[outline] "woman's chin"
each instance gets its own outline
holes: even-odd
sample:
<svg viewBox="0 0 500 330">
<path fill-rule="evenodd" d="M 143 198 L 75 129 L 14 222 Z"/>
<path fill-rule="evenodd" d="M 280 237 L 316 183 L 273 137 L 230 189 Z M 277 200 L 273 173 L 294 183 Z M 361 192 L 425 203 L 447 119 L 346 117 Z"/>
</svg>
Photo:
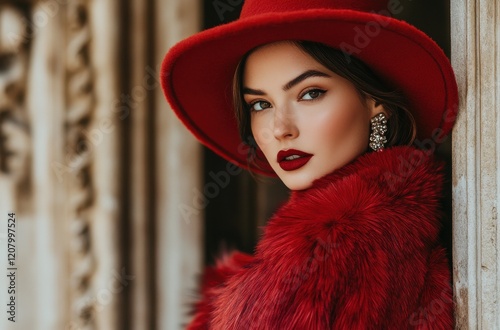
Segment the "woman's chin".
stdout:
<svg viewBox="0 0 500 330">
<path fill-rule="evenodd" d="M 313 182 L 316 178 L 307 173 L 298 173 L 298 171 L 289 171 L 291 172 L 279 173 L 278 172 L 278 176 L 288 189 L 293 190 L 304 190 L 309 188 L 312 186 Z"/>
</svg>

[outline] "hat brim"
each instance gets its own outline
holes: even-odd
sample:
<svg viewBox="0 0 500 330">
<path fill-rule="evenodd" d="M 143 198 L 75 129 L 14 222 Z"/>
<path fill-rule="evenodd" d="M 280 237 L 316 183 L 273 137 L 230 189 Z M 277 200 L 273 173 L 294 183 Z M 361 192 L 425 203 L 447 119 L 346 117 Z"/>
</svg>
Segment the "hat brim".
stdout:
<svg viewBox="0 0 500 330">
<path fill-rule="evenodd" d="M 320 42 L 335 48 L 347 50 L 370 66 L 372 70 L 389 84 L 402 90 L 408 100 L 417 125 L 417 136 L 418 140 L 431 139 L 428 143 L 438 143 L 452 129 L 458 106 L 458 95 L 456 82 L 450 62 L 442 50 L 430 37 L 406 22 L 372 13 L 344 10 L 313 9 L 299 12 L 271 13 L 243 19 L 200 32 L 180 42 L 170 49 L 163 61 L 161 71 L 161 82 L 165 95 L 174 111 L 187 128 L 205 145 L 222 157 L 242 167 L 266 175 L 275 176 L 274 172 L 266 161 L 256 167 L 247 165 L 247 148 L 239 137 L 232 99 L 232 82 L 236 66 L 244 54 L 257 46 L 281 40 L 306 40 Z"/>
</svg>

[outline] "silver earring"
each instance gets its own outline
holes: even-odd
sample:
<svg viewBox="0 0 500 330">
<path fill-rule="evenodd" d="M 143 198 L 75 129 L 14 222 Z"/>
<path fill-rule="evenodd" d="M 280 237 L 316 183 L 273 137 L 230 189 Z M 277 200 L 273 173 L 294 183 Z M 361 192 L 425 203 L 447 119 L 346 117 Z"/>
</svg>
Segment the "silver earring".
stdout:
<svg viewBox="0 0 500 330">
<path fill-rule="evenodd" d="M 387 119 L 384 113 L 379 113 L 371 119 L 371 132 L 369 140 L 370 140 L 369 146 L 375 151 L 380 151 L 384 148 L 384 144 L 387 143 L 387 139 L 385 135 L 387 131 Z"/>
</svg>

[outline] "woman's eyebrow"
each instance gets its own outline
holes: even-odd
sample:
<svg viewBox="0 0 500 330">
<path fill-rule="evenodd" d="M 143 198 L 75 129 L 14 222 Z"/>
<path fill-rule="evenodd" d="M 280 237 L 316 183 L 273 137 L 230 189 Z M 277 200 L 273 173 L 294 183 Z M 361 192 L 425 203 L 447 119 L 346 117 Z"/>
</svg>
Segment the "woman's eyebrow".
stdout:
<svg viewBox="0 0 500 330">
<path fill-rule="evenodd" d="M 331 77 L 331 76 L 323 72 L 315 70 L 308 70 L 306 71 L 290 81 L 281 88 L 285 91 L 286 91 L 308 78 L 313 77 Z"/>
<path fill-rule="evenodd" d="M 331 77 L 331 76 L 323 72 L 315 70 L 307 70 L 287 83 L 282 87 L 283 91 L 286 91 L 308 78 L 313 77 Z M 261 96 L 266 95 L 264 91 L 256 89 L 249 88 L 244 86 L 242 90 L 244 95 L 245 94 L 257 95 Z"/>
</svg>

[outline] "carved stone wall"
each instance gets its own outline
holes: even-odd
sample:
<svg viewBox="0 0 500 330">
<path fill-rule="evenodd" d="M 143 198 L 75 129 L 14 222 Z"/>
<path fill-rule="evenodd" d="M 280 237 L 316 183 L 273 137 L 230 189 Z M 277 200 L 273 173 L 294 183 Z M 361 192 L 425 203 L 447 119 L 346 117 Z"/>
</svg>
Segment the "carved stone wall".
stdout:
<svg viewBox="0 0 500 330">
<path fill-rule="evenodd" d="M 178 204 L 191 202 L 191 188 L 200 185 L 200 163 L 199 146 L 169 111 L 160 87 L 159 67 L 164 54 L 174 42 L 199 30 L 200 5 L 199 1 L 155 0 L 8 0 L 0 2 L 0 220 L 0 267 L 2 274 L 7 270 L 7 216 L 14 211 L 16 216 L 16 306 L 15 323 L 8 320 L 5 311 L 0 314 L 0 329 L 62 329 L 67 330 L 178 329 L 187 321 L 186 296 L 197 286 L 196 275 L 201 267 L 201 217 L 188 225 L 180 216 Z M 3 274 L 0 278 L 0 305 L 5 306 L 11 295 L 6 293 L 11 281 Z"/>
<path fill-rule="evenodd" d="M 70 173 L 67 174 L 69 196 L 75 196 L 69 200 L 69 208 L 70 216 L 68 220 L 70 229 L 70 266 L 72 270 L 70 281 L 71 320 L 80 327 L 86 329 L 95 328 L 95 310 L 92 304 L 92 294 L 91 281 L 95 265 L 95 260 L 92 249 L 93 242 L 91 232 L 94 191 L 92 169 L 94 154 L 89 135 L 84 133 L 90 131 L 93 120 L 95 103 L 94 86 L 94 76 L 92 64 L 90 60 L 91 30 L 89 24 L 89 10 L 87 1 L 70 1 L 66 9 L 67 22 L 66 41 L 67 45 L 66 64 L 66 115 L 64 124 L 65 130 L 65 147 L 67 155 L 72 161 Z"/>
<path fill-rule="evenodd" d="M 30 124 L 28 120 L 25 97 L 29 50 L 30 42 L 21 37 L 26 33 L 23 23 L 27 15 L 18 7 L 6 4 L 0 5 L 0 174 L 14 186 L 11 192 L 16 203 L 21 208 L 29 207 L 29 203 L 23 203 L 29 197 L 30 179 L 30 161 L 31 149 Z"/>
</svg>

